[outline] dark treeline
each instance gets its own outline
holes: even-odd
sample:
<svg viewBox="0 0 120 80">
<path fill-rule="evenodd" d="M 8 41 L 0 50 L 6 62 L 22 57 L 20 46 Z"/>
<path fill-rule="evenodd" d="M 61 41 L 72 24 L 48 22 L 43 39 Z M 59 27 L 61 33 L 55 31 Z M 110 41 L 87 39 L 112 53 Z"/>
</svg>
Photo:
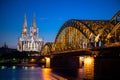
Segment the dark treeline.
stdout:
<svg viewBox="0 0 120 80">
<path fill-rule="evenodd" d="M 0 48 L 0 60 L 3 59 L 10 59 L 17 58 L 18 59 L 27 58 L 28 57 L 27 53 L 28 55 L 28 52 L 20 52 L 15 49 L 5 48 L 1 47 L 3 48 Z"/>
<path fill-rule="evenodd" d="M 0 48 L 0 65 L 9 65 L 20 64 L 24 62 L 30 63 L 30 62 L 32 58 L 36 59 L 36 61 L 38 61 L 40 57 L 39 56 L 37 57 L 33 55 L 35 54 L 39 54 L 39 52 L 29 51 L 30 52 L 25 51 L 21 52 L 16 50 L 17 49 L 3 48 L 4 47 Z M 34 61 L 34 63 L 35 63 L 35 62 Z"/>
</svg>

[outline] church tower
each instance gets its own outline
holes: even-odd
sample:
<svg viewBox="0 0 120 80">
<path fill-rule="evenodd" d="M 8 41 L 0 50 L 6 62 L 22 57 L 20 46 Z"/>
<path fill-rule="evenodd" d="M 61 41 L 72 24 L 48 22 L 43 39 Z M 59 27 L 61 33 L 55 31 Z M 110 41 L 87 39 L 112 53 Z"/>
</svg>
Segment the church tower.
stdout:
<svg viewBox="0 0 120 80">
<path fill-rule="evenodd" d="M 27 25 L 26 14 L 24 14 L 24 20 L 22 30 L 22 38 L 28 38 L 28 29 Z"/>
<path fill-rule="evenodd" d="M 30 32 L 30 37 L 33 38 L 38 38 L 38 29 L 36 25 L 36 21 L 35 16 L 33 16 L 32 27 L 31 25 Z"/>
<path fill-rule="evenodd" d="M 27 24 L 26 15 L 24 15 L 24 22 L 22 28 L 22 33 L 20 38 L 18 38 L 18 42 L 17 49 L 19 51 L 35 51 L 40 52 L 41 49 L 44 43 L 43 39 L 38 37 L 38 29 L 36 25 L 35 15 L 33 18 L 32 25 L 30 28 L 30 33 L 28 36 L 28 29 Z"/>
</svg>

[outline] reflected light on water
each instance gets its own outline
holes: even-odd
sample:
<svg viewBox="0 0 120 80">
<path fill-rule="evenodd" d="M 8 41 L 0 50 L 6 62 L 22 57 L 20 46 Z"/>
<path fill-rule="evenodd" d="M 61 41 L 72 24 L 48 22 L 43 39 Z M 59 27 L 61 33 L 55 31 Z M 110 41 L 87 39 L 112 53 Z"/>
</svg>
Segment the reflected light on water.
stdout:
<svg viewBox="0 0 120 80">
<path fill-rule="evenodd" d="M 21 67 L 26 70 L 28 70 L 28 67 L 26 66 Z"/>
<path fill-rule="evenodd" d="M 51 75 L 51 69 L 49 68 L 43 68 L 42 71 L 42 76 L 43 80 L 51 80 L 50 73 Z"/>
<path fill-rule="evenodd" d="M 30 67 L 32 71 L 34 69 L 36 68 L 33 66 Z"/>
<path fill-rule="evenodd" d="M 16 66 L 12 66 L 12 69 L 16 69 Z"/>
<path fill-rule="evenodd" d="M 5 66 L 1 66 L 1 69 L 5 69 L 6 67 Z"/>
<path fill-rule="evenodd" d="M 82 67 L 78 69 L 78 80 L 80 79 L 81 80 L 85 79 L 84 78 L 84 67 Z"/>
<path fill-rule="evenodd" d="M 94 57 L 86 56 L 84 58 L 84 78 L 87 79 L 93 79 L 94 77 Z"/>
<path fill-rule="evenodd" d="M 84 62 L 86 65 L 90 65 L 91 66 L 90 64 L 94 63 L 93 62 L 93 58 L 91 57 L 85 57 Z"/>
</svg>

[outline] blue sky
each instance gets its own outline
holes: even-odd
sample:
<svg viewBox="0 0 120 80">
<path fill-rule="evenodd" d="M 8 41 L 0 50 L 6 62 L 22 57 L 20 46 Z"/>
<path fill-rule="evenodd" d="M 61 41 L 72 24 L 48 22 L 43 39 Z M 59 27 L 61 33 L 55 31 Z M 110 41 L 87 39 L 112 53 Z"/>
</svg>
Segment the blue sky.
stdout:
<svg viewBox="0 0 120 80">
<path fill-rule="evenodd" d="M 43 37 L 46 43 L 47 42 L 52 42 L 54 41 L 58 31 L 65 22 L 70 19 L 77 19 L 84 20 L 82 19 L 93 20 L 107 20 L 111 19 L 116 12 L 120 10 L 120 0 L 0 0 L 0 47 L 6 42 L 10 48 L 16 48 L 17 42 L 18 42 L 18 38 L 21 34 L 23 22 L 24 17 L 24 13 L 26 13 L 28 28 L 30 28 L 32 24 L 33 15 L 35 14 L 36 16 L 36 22 L 37 26 L 39 29 L 39 37 Z"/>
</svg>

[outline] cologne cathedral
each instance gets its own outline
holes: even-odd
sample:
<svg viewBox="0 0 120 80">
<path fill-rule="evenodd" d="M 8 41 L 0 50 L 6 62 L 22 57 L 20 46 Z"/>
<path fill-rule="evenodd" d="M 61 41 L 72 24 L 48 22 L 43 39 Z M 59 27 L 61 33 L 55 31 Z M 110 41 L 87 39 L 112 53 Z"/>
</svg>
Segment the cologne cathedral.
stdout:
<svg viewBox="0 0 120 80">
<path fill-rule="evenodd" d="M 32 26 L 30 28 L 30 34 L 28 34 L 28 29 L 26 15 L 24 15 L 24 20 L 22 30 L 21 36 L 18 38 L 17 50 L 20 51 L 35 51 L 40 52 L 42 45 L 43 47 L 44 42 L 43 38 L 39 38 L 38 35 L 38 29 L 36 25 L 35 15 L 33 18 Z"/>
</svg>

